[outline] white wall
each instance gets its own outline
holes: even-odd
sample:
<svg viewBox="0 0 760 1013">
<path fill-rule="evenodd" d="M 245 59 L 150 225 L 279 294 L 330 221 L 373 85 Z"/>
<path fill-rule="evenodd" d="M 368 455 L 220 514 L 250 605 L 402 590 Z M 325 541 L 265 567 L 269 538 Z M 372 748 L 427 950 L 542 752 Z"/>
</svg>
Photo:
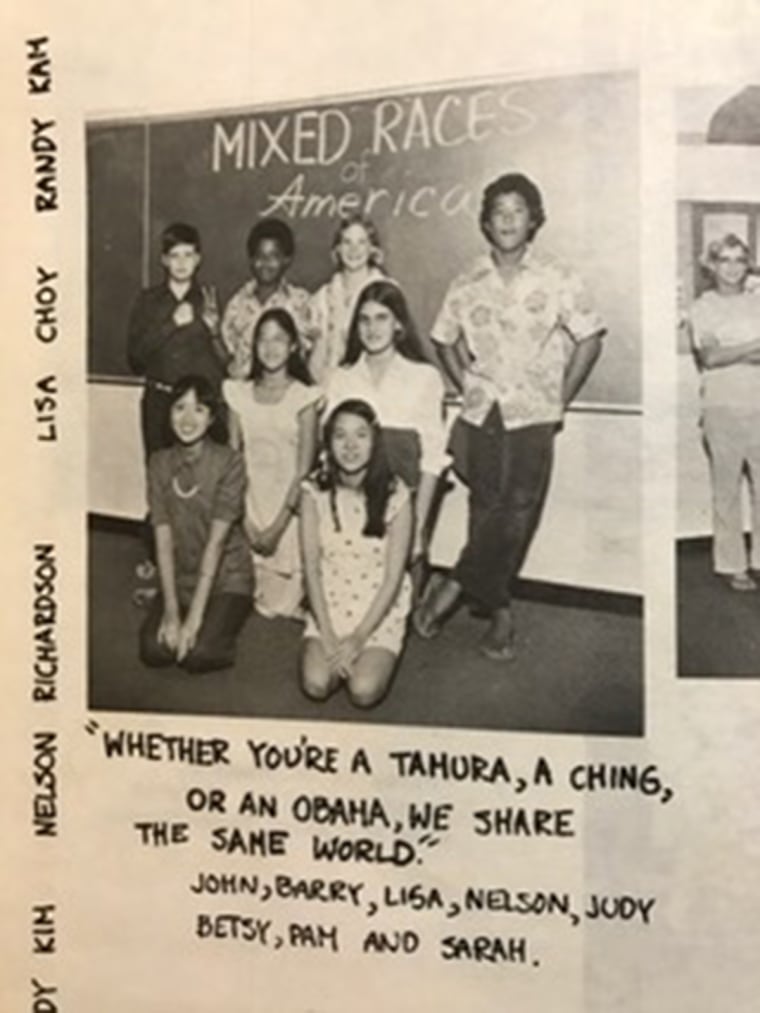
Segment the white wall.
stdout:
<svg viewBox="0 0 760 1013">
<path fill-rule="evenodd" d="M 699 375 L 693 359 L 690 355 L 678 355 L 677 382 L 677 537 L 684 538 L 710 535 L 712 531 L 710 511 L 710 485 L 708 459 L 703 445 L 700 424 Z"/>
<path fill-rule="evenodd" d="M 533 579 L 603 590 L 639 593 L 641 586 L 640 533 L 641 460 L 640 455 L 641 415 L 596 411 L 571 411 L 556 442 L 556 463 L 544 517 L 522 574 Z M 144 473 L 139 425 L 140 385 L 91 382 L 89 386 L 89 485 L 88 508 L 92 513 L 137 520 L 145 515 Z M 464 537 L 466 518 L 466 492 L 461 485 L 446 497 L 431 549 L 432 562 L 448 566 L 456 557 Z"/>
<path fill-rule="evenodd" d="M 683 145 L 678 148 L 677 189 L 677 198 L 682 200 L 723 201 L 760 201 L 760 146 L 727 145 L 723 144 Z"/>
</svg>

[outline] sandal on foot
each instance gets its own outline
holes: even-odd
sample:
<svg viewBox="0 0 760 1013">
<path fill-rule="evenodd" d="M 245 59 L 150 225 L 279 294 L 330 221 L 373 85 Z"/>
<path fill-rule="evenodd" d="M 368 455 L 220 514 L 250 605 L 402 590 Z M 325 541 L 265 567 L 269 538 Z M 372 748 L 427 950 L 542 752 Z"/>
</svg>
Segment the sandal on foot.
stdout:
<svg viewBox="0 0 760 1013">
<path fill-rule="evenodd" d="M 152 602 L 158 594 L 158 588 L 153 588 L 148 587 L 144 588 L 137 588 L 132 594 L 132 604 L 139 608 L 147 608 Z"/>
<path fill-rule="evenodd" d="M 135 569 L 135 573 L 138 579 L 147 583 L 156 579 L 157 573 L 157 567 L 151 560 L 146 559 L 137 564 Z"/>
<path fill-rule="evenodd" d="M 757 590 L 758 585 L 749 573 L 736 573 L 727 578 L 729 586 L 733 590 L 739 592 L 749 592 Z"/>
<path fill-rule="evenodd" d="M 419 605 L 413 610 L 411 618 L 412 626 L 417 635 L 426 640 L 433 640 L 441 631 L 441 625 L 439 621 L 430 618 L 425 603 Z"/>
<path fill-rule="evenodd" d="M 513 661 L 517 658 L 517 653 L 514 642 L 514 637 L 510 637 L 508 640 L 500 644 L 483 641 L 479 646 L 479 651 L 482 655 L 490 660 L 509 662 Z"/>
</svg>

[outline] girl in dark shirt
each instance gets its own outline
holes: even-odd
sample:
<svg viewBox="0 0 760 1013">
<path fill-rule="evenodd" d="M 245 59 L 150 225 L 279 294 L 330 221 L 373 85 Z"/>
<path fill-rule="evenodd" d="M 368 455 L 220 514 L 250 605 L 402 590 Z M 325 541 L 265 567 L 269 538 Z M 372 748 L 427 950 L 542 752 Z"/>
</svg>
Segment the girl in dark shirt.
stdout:
<svg viewBox="0 0 760 1013">
<path fill-rule="evenodd" d="M 141 631 L 140 652 L 143 663 L 152 666 L 179 664 L 192 673 L 229 667 L 234 661 L 236 640 L 250 609 L 252 578 L 250 556 L 241 525 L 244 506 L 245 474 L 241 454 L 220 442 L 218 404 L 211 384 L 201 376 L 188 376 L 175 383 L 170 400 L 170 424 L 175 444 L 151 455 L 148 467 L 148 496 L 155 541 L 161 593 L 154 602 Z"/>
</svg>

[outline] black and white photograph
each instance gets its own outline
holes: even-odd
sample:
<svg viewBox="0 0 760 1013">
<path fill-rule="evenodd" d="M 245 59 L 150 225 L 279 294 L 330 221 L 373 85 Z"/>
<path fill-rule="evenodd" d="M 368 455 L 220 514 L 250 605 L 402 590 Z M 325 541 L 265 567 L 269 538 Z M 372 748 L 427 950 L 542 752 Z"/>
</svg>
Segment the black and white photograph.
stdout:
<svg viewBox="0 0 760 1013">
<path fill-rule="evenodd" d="M 760 677 L 760 400 L 760 188 L 756 182 L 760 158 L 760 87 L 734 85 L 684 89 L 678 93 L 678 370 L 678 663 L 680 676 Z"/>
<path fill-rule="evenodd" d="M 641 391 L 640 363 L 638 79 L 632 71 L 525 80 L 492 80 L 282 106 L 167 117 L 100 119 L 87 123 L 89 450 L 89 704 L 95 708 L 639 736 L 644 726 L 639 531 Z"/>
<path fill-rule="evenodd" d="M 757 442 L 760 281 L 760 7 L 751 0 L 704 0 L 690 7 L 653 0 L 543 0 L 524 10 L 504 1 L 186 0 L 180 5 L 29 1 L 0 7 L 3 98 L 5 368 L 1 403 L 11 474 L 3 514 L 5 700 L 0 748 L 1 1011 L 95 1013 L 755 1013 L 759 988 L 756 744 L 760 715 L 760 449 Z"/>
</svg>

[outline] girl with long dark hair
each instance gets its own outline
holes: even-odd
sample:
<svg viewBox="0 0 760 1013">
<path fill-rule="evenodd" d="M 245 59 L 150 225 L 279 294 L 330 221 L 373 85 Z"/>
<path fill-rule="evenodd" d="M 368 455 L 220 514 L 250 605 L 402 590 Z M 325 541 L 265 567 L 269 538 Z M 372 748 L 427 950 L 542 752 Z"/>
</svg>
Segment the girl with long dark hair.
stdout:
<svg viewBox="0 0 760 1013">
<path fill-rule="evenodd" d="M 325 425 L 325 458 L 322 468 L 303 485 L 300 513 L 300 538 L 309 608 L 302 659 L 302 685 L 307 695 L 322 701 L 344 682 L 353 703 L 364 708 L 375 705 L 386 695 L 402 645 L 411 601 L 411 582 L 406 569 L 412 530 L 412 512 L 408 487 L 390 468 L 377 415 L 368 403 L 353 399 L 342 402 L 331 413 Z"/>
<path fill-rule="evenodd" d="M 370 283 L 360 294 L 350 328 L 343 368 L 334 372 L 327 387 L 328 405 L 334 405 L 347 398 L 358 398 L 372 404 L 382 427 L 391 466 L 412 490 L 414 501 L 414 529 L 412 559 L 416 561 L 425 555 L 428 533 L 428 519 L 438 476 L 448 462 L 443 414 L 444 385 L 439 370 L 425 359 L 417 331 L 402 290 L 395 282 L 385 279 Z"/>
<path fill-rule="evenodd" d="M 257 611 L 264 616 L 302 617 L 303 585 L 295 516 L 300 493 L 300 482 L 312 468 L 317 443 L 317 411 L 321 392 L 313 386 L 299 349 L 299 336 L 293 317 L 285 308 L 268 309 L 258 318 L 253 335 L 251 376 L 248 380 L 226 380 L 223 385 L 223 394 L 230 408 L 231 442 L 243 450 L 247 476 L 245 529 L 252 550 L 256 581 L 254 603 Z"/>
</svg>

